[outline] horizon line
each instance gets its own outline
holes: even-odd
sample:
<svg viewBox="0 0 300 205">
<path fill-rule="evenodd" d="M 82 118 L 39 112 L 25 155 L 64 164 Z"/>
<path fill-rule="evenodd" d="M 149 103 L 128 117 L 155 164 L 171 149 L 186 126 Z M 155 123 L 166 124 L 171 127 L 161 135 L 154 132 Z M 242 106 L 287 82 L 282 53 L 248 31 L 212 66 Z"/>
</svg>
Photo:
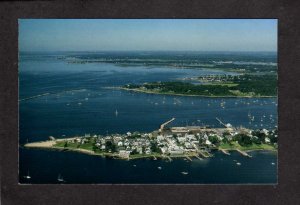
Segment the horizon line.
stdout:
<svg viewBox="0 0 300 205">
<path fill-rule="evenodd" d="M 34 50 L 31 51 L 27 50 L 22 51 L 20 50 L 17 52 L 21 53 L 19 52 L 272 52 L 276 53 L 279 51 L 269 50 L 252 51 L 242 50 L 221 50 L 214 50 L 210 51 L 200 50 L 50 50 L 46 51 Z"/>
</svg>

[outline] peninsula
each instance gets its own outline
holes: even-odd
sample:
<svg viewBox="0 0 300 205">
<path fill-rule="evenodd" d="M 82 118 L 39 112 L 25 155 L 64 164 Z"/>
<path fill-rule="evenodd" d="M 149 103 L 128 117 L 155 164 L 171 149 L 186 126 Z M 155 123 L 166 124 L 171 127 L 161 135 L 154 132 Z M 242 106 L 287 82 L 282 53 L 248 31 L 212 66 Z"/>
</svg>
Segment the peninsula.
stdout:
<svg viewBox="0 0 300 205">
<path fill-rule="evenodd" d="M 173 158 L 184 157 L 190 160 L 193 156 L 199 159 L 213 157 L 212 150 L 219 150 L 229 155 L 231 151 L 237 151 L 248 158 L 252 156 L 246 152 L 253 150 L 264 150 L 277 151 L 277 129 L 271 130 L 264 129 L 256 130 L 251 130 L 243 127 L 237 128 L 232 127 L 229 123 L 225 124 L 220 121 L 224 128 L 215 128 L 194 126 L 180 127 L 168 127 L 166 126 L 176 118 L 173 118 L 160 126 L 160 129 L 150 133 L 128 132 L 125 134 L 113 134 L 105 136 L 87 134 L 70 138 L 60 139 L 56 139 L 52 137 L 48 141 L 28 143 L 23 146 L 27 148 L 40 148 L 67 151 L 74 151 L 88 154 L 114 158 L 125 159 L 152 158 L 155 160 L 158 158 L 170 160 Z"/>
</svg>

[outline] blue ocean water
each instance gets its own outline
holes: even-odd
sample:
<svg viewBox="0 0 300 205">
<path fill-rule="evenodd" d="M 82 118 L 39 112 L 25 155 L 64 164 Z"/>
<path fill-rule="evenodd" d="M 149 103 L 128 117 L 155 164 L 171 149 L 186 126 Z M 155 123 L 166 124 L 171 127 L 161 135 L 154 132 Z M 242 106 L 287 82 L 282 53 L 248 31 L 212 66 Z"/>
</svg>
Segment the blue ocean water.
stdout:
<svg viewBox="0 0 300 205">
<path fill-rule="evenodd" d="M 124 67 L 106 63 L 73 64 L 57 58 L 57 55 L 21 55 L 19 65 L 19 100 L 39 95 L 46 94 L 42 96 L 19 102 L 19 142 L 21 143 L 45 140 L 52 136 L 59 138 L 89 133 L 93 134 L 124 133 L 131 131 L 150 132 L 159 128 L 161 123 L 173 117 L 177 119 L 171 124 L 175 126 L 196 125 L 207 125 L 219 127 L 216 117 L 235 126 L 242 126 L 250 128 L 274 128 L 277 124 L 277 98 L 212 98 L 158 95 L 138 93 L 111 89 L 107 87 L 119 86 L 129 83 L 141 83 L 155 81 L 170 81 L 185 77 L 193 77 L 206 74 L 224 74 L 228 72 L 204 69 L 179 69 L 159 67 L 128 66 Z M 22 177 L 29 170 L 32 176 L 31 183 L 57 183 L 56 178 L 59 173 L 63 174 L 68 183 L 276 183 L 277 169 L 271 162 L 277 162 L 277 154 L 265 152 L 253 152 L 254 156 L 251 160 L 234 153 L 230 156 L 225 156 L 219 153 L 215 153 L 215 157 L 204 161 L 195 160 L 189 163 L 181 159 L 175 160 L 171 163 L 160 161 L 138 160 L 130 161 L 112 160 L 70 152 L 62 152 L 39 150 L 31 150 L 20 148 L 20 181 L 26 183 Z M 180 170 L 188 169 L 189 174 L 183 176 Z M 248 113 L 255 117 L 254 122 L 249 121 Z M 234 160 L 241 161 L 242 165 L 237 167 Z M 161 172 L 157 171 L 157 166 L 164 167 Z M 132 166 L 133 162 L 137 165 L 135 170 Z M 225 107 L 220 106 L 221 102 L 225 102 Z M 222 171 L 217 174 L 215 170 Z M 117 109 L 118 115 L 114 115 Z"/>
</svg>

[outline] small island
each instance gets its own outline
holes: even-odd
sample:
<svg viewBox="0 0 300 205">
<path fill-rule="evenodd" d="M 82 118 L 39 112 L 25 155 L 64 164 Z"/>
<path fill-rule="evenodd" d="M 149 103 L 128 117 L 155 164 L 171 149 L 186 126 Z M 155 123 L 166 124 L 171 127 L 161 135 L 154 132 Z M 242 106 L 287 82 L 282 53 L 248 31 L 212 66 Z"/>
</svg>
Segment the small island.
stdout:
<svg viewBox="0 0 300 205">
<path fill-rule="evenodd" d="M 128 90 L 130 91 L 147 93 L 158 94 L 175 95 L 192 96 L 215 97 L 277 97 L 277 75 L 253 75 L 245 74 L 243 75 L 238 75 L 234 76 L 230 75 L 213 75 L 203 76 L 196 78 L 186 78 L 182 81 L 166 82 L 152 82 L 141 84 L 128 84 L 121 87 L 115 87 L 118 89 Z M 194 81 L 192 82 L 182 82 L 184 81 Z"/>
<path fill-rule="evenodd" d="M 104 136 L 87 134 L 70 138 L 60 139 L 56 139 L 52 136 L 48 141 L 28 143 L 23 146 L 27 148 L 40 148 L 67 151 L 73 151 L 105 157 L 123 159 L 128 159 L 151 158 L 155 160 L 160 159 L 166 159 L 172 161 L 172 158 L 184 157 L 190 160 L 195 157 L 201 160 L 204 158 L 213 157 L 213 150 L 218 150 L 227 155 L 231 155 L 229 151 L 237 151 L 247 157 L 252 157 L 246 151 L 259 150 L 277 151 L 277 141 L 278 129 L 269 130 L 265 129 L 253 130 L 241 127 L 237 128 L 232 127 L 229 123 L 225 124 L 220 121 L 224 128 L 211 128 L 206 126 L 202 127 L 197 126 L 177 127 L 168 127 L 166 126 L 176 118 L 174 118 L 161 125 L 159 130 L 156 130 L 150 133 L 128 132 L 125 134 L 113 134 Z"/>
</svg>

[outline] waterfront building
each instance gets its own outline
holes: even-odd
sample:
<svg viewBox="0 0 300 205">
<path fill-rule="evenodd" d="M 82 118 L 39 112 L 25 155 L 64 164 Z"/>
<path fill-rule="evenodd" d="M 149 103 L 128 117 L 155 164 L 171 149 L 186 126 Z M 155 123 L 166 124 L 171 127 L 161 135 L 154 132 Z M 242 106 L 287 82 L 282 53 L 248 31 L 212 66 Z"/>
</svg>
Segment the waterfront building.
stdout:
<svg viewBox="0 0 300 205">
<path fill-rule="evenodd" d="M 130 151 L 122 150 L 120 150 L 119 153 L 119 157 L 122 158 L 129 158 L 130 154 Z"/>
</svg>

